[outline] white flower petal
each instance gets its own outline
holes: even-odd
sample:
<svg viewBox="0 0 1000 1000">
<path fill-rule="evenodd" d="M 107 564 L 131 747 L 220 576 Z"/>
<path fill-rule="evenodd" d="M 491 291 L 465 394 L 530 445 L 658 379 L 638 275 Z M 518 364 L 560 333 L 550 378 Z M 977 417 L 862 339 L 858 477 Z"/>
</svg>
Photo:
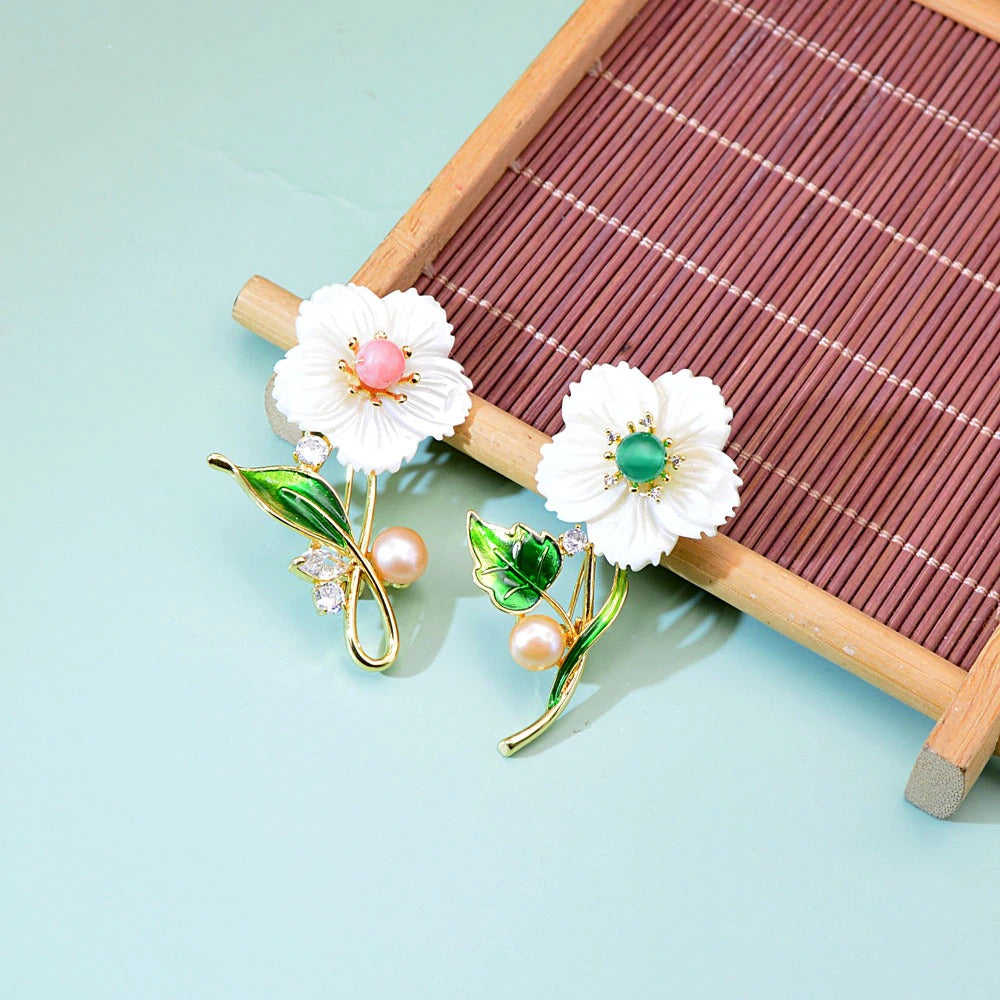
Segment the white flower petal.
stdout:
<svg viewBox="0 0 1000 1000">
<path fill-rule="evenodd" d="M 334 443 L 338 446 L 337 459 L 345 466 L 349 465 L 365 472 L 396 472 L 404 461 L 410 461 L 423 437 L 401 432 L 398 419 L 389 409 L 390 404 L 375 406 L 356 396 L 359 405 L 343 434 Z"/>
<path fill-rule="evenodd" d="M 736 472 L 735 463 L 723 452 L 707 447 L 703 447 L 685 452 L 686 460 L 677 471 L 671 470 L 671 481 L 663 486 L 661 502 L 655 504 L 657 517 L 666 529 L 683 537 L 697 538 L 703 535 L 711 537 L 733 515 L 739 503 L 739 487 L 742 483 Z"/>
<path fill-rule="evenodd" d="M 720 449 L 725 447 L 729 434 L 732 412 L 726 405 L 720 389 L 707 377 L 694 375 L 687 369 L 674 373 L 668 372 L 658 377 L 653 384 L 658 396 L 658 405 L 655 411 L 658 436 L 671 438 L 677 451 L 685 454 L 685 449 L 705 445 Z"/>
<path fill-rule="evenodd" d="M 552 441 L 541 448 L 541 459 L 536 474 L 536 482 L 542 495 L 547 498 L 546 506 L 566 522 L 588 521 L 601 515 L 613 505 L 627 486 L 623 483 L 605 490 L 604 476 L 616 472 L 615 464 L 603 458 L 608 446 L 603 430 L 594 432 L 593 427 L 581 427 L 573 425 L 556 434 Z"/>
<path fill-rule="evenodd" d="M 619 495 L 619 502 L 599 518 L 587 523 L 587 531 L 597 553 L 614 563 L 636 570 L 657 562 L 672 550 L 678 537 L 662 526 L 653 509 L 658 505 L 642 495 L 630 493 L 627 488 Z"/>
<path fill-rule="evenodd" d="M 615 365 L 603 364 L 594 366 L 583 373 L 579 381 L 571 385 L 569 393 L 563 400 L 562 414 L 565 425 L 569 426 L 580 419 L 620 433 L 625 433 L 624 429 L 629 421 L 638 422 L 647 412 L 655 415 L 660 406 L 660 401 L 653 383 L 640 371 L 624 362 Z"/>
<path fill-rule="evenodd" d="M 456 391 L 450 387 L 439 387 L 432 384 L 425 384 L 423 380 L 416 386 L 404 386 L 407 398 L 404 402 L 386 401 L 382 408 L 390 413 L 402 432 L 411 434 L 419 440 L 429 436 L 439 440 L 451 434 L 467 417 L 471 406 L 471 398 L 466 390 Z"/>
<path fill-rule="evenodd" d="M 392 291 L 381 300 L 387 315 L 387 332 L 390 339 L 401 347 L 409 347 L 416 356 L 426 353 L 445 358 L 450 354 L 454 344 L 452 327 L 442 306 L 433 297 L 419 294 L 415 289 L 411 288 L 404 291 Z"/>
<path fill-rule="evenodd" d="M 391 293 L 383 300 L 359 285 L 331 285 L 320 289 L 301 305 L 296 327 L 300 341 L 275 367 L 274 399 L 279 410 L 302 430 L 323 432 L 337 449 L 338 460 L 365 472 L 396 471 L 402 462 L 411 459 L 419 443 L 428 436 L 443 438 L 465 420 L 471 407 L 471 383 L 458 363 L 447 356 L 454 341 L 443 309 L 434 299 L 411 290 Z M 354 366 L 354 354 L 347 345 L 353 339 L 364 345 L 382 331 L 399 346 L 412 349 L 404 373 L 421 375 L 417 384 L 401 382 L 380 397 L 379 406 L 366 391 L 351 392 L 353 376 L 338 369 L 341 362 Z M 403 403 L 393 399 L 393 393 L 406 394 Z"/>
<path fill-rule="evenodd" d="M 336 367 L 341 354 L 329 341 L 314 340 L 292 348 L 275 366 L 273 397 L 280 412 L 303 430 L 316 430 L 329 423 L 344 404 L 348 396 L 346 380 Z"/>
<path fill-rule="evenodd" d="M 388 323 L 387 313 L 379 298 L 365 288 L 353 285 L 332 284 L 319 289 L 308 299 L 302 301 L 296 323 L 296 335 L 300 344 L 319 339 L 327 341 L 341 350 L 346 352 L 348 341 L 354 338 L 362 343 L 371 339 L 376 331 L 385 329 Z"/>
<path fill-rule="evenodd" d="M 471 389 L 472 383 L 464 373 L 462 366 L 455 360 L 445 355 L 436 355 L 419 349 L 406 361 L 405 374 L 419 373 L 421 378 L 437 377 L 452 382 L 459 383 L 467 389 Z"/>
</svg>

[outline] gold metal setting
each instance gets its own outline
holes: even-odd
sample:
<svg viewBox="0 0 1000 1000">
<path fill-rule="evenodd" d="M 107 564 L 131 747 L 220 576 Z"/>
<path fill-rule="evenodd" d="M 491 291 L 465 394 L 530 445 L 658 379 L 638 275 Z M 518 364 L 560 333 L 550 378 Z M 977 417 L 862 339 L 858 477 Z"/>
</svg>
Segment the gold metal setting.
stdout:
<svg viewBox="0 0 1000 1000">
<path fill-rule="evenodd" d="M 676 472 L 687 459 L 682 455 L 671 455 L 670 451 L 674 444 L 670 437 L 661 438 L 665 454 L 665 463 L 663 471 L 653 479 L 644 482 L 628 481 L 629 493 L 639 494 L 658 504 L 662 495 L 662 486 L 670 483 L 671 479 L 668 469 Z M 625 424 L 630 435 L 640 431 L 656 436 L 655 421 L 653 415 L 647 411 L 637 424 L 630 420 Z M 622 441 L 622 435 L 606 428 L 605 433 L 609 447 L 602 457 L 607 461 L 617 462 L 617 447 Z M 617 469 L 612 473 L 604 474 L 603 486 L 605 490 L 610 490 L 625 478 L 621 470 Z"/>
<path fill-rule="evenodd" d="M 350 573 L 345 611 L 345 636 L 350 654 L 362 668 L 374 672 L 380 672 L 388 667 L 398 655 L 399 645 L 398 625 L 384 585 L 379 579 L 367 554 L 370 548 L 377 488 L 377 476 L 371 472 L 367 478 L 367 490 L 357 553 L 360 557 Z M 357 626 L 357 607 L 365 585 L 369 585 L 387 629 L 387 642 L 385 651 L 381 657 L 374 657 L 367 653 L 362 644 Z M 353 468 L 349 472 L 349 477 L 353 482 Z"/>
<path fill-rule="evenodd" d="M 290 571 L 299 578 L 318 586 L 330 583 L 342 583 L 344 591 L 343 611 L 345 640 L 350 656 L 366 671 L 381 672 L 391 665 L 398 655 L 400 643 L 398 624 L 384 583 L 379 577 L 370 555 L 377 489 L 377 476 L 368 474 L 360 531 L 355 535 L 350 522 L 350 505 L 354 482 L 354 469 L 348 468 L 342 502 L 333 487 L 316 471 L 320 467 L 301 462 L 297 465 L 248 469 L 240 468 L 224 456 L 214 453 L 207 458 L 210 465 L 232 475 L 259 508 L 310 540 L 310 550 L 323 549 L 336 553 L 345 565 L 335 576 L 321 580 L 302 569 L 308 554 L 295 557 L 289 566 Z M 358 629 L 358 604 L 367 587 L 382 618 L 384 649 L 376 655 L 365 648 Z M 264 488 L 259 484 L 282 474 L 293 474 L 294 482 L 320 491 L 320 496 L 329 500 L 326 507 L 312 498 L 306 489 L 283 486 Z"/>
<path fill-rule="evenodd" d="M 373 388 L 365 384 L 357 374 L 356 367 L 345 359 L 341 359 L 337 364 L 338 371 L 348 377 L 348 393 L 352 395 L 365 394 L 373 406 L 381 406 L 387 398 L 401 405 L 408 400 L 405 393 Z M 402 376 L 395 385 L 418 385 L 421 377 L 419 373 L 413 372 Z M 356 356 L 360 347 L 358 339 L 352 337 L 346 346 Z M 400 349 L 406 359 L 412 358 L 412 348 L 405 346 Z M 387 339 L 387 334 L 383 331 L 376 331 L 372 339 Z"/>
<path fill-rule="evenodd" d="M 594 617 L 594 588 L 596 573 L 596 564 L 592 545 L 588 543 L 585 550 L 585 556 L 575 584 L 568 608 L 564 610 L 560 604 L 546 594 L 547 603 L 560 617 L 566 637 L 566 647 L 568 651 Z M 564 681 L 555 704 L 548 707 L 544 713 L 526 727 L 498 742 L 498 750 L 504 757 L 510 757 L 536 739 L 552 726 L 569 704 L 581 680 L 586 660 L 586 653 L 577 662 Z M 583 598 L 580 617 L 574 618 L 575 608 L 582 593 Z"/>
<path fill-rule="evenodd" d="M 564 651 L 555 667 L 556 677 L 545 712 L 529 725 L 498 742 L 498 750 L 505 757 L 511 756 L 540 736 L 553 725 L 569 704 L 580 682 L 589 649 L 617 616 L 627 593 L 628 583 L 626 572 L 616 565 L 611 589 L 600 610 L 595 613 L 596 559 L 593 546 L 585 536 L 575 539 L 572 547 L 567 546 L 568 533 L 556 538 L 545 532 L 537 532 L 519 523 L 508 529 L 486 523 L 472 510 L 467 515 L 467 538 L 473 562 L 473 580 L 477 587 L 488 593 L 494 606 L 522 620 L 542 603 L 555 614 L 564 637 Z M 568 606 L 564 608 L 548 591 L 558 575 L 565 558 L 582 553 L 583 561 L 575 581 Z M 571 534 L 583 534 L 578 524 Z M 526 545 L 531 547 L 524 559 Z"/>
</svg>

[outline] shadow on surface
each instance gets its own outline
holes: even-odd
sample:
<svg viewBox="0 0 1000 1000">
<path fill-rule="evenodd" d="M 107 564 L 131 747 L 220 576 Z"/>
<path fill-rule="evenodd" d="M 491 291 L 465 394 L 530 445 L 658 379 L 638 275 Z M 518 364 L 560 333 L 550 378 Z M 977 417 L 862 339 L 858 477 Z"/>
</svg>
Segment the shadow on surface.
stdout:
<svg viewBox="0 0 1000 1000">
<path fill-rule="evenodd" d="M 950 821 L 964 823 L 1000 825 L 1000 762 L 994 757 L 987 765 L 982 774 L 973 787 L 967 798 Z"/>
<path fill-rule="evenodd" d="M 413 588 L 390 593 L 401 632 L 400 654 L 394 665 L 383 676 L 402 680 L 420 674 L 435 661 L 452 624 L 457 600 L 475 593 L 471 578 L 471 564 L 466 537 L 466 511 L 479 508 L 487 501 L 517 493 L 520 487 L 443 444 L 430 441 L 426 456 L 405 466 L 397 473 L 382 479 L 376 514 L 376 530 L 402 523 L 422 533 L 429 552 L 428 572 Z"/>
<path fill-rule="evenodd" d="M 611 711 L 632 691 L 658 684 L 715 652 L 732 634 L 741 616 L 737 610 L 660 567 L 650 567 L 641 572 L 631 574 L 630 592 L 620 617 L 588 655 L 583 682 L 598 685 L 580 704 L 572 704 L 550 730 L 519 752 L 518 756 L 532 756 L 581 732 L 597 719 Z M 540 703 L 534 717 L 540 715 L 546 705 Z M 532 720 L 526 715 L 523 724 Z"/>
</svg>

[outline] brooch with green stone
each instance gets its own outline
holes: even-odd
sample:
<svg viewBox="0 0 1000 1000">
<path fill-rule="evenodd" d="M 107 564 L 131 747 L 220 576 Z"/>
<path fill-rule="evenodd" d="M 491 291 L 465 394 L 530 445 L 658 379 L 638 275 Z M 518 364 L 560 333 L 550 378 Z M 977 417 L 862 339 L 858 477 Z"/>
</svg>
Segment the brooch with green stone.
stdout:
<svg viewBox="0 0 1000 1000">
<path fill-rule="evenodd" d="M 557 670 L 546 709 L 532 724 L 499 742 L 499 752 L 508 757 L 544 733 L 566 708 L 580 682 L 588 652 L 620 613 L 628 590 L 627 569 L 637 570 L 663 559 L 680 538 L 710 536 L 733 515 L 739 503 L 739 480 L 734 462 L 724 451 L 733 417 L 717 385 L 686 370 L 651 379 L 624 363 L 590 367 L 562 401 L 563 429 L 543 448 L 535 479 L 548 509 L 575 526 L 557 537 L 519 524 L 507 528 L 488 523 L 470 510 L 467 525 L 475 584 L 488 593 L 495 608 L 517 617 L 508 641 L 512 659 L 529 670 Z M 579 556 L 583 559 L 568 606 L 564 608 L 550 593 L 567 557 Z M 609 592 L 595 613 L 595 557 L 603 555 L 615 570 Z"/>
</svg>

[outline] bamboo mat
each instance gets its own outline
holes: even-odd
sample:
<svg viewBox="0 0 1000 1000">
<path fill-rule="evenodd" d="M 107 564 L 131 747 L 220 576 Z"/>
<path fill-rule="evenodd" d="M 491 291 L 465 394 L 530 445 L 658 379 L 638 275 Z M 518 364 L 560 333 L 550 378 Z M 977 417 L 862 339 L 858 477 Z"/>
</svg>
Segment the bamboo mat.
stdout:
<svg viewBox="0 0 1000 1000">
<path fill-rule="evenodd" d="M 443 249 L 417 286 L 439 298 L 456 328 L 457 353 L 482 396 L 551 435 L 560 428 L 560 398 L 588 365 L 624 359 L 653 375 L 687 366 L 718 381 L 736 414 L 730 451 L 744 480 L 744 503 L 725 533 L 962 667 L 968 668 L 998 621 L 1000 570 L 1000 45 L 908 1 L 765 3 L 756 9 L 723 0 L 649 2 Z"/>
</svg>

